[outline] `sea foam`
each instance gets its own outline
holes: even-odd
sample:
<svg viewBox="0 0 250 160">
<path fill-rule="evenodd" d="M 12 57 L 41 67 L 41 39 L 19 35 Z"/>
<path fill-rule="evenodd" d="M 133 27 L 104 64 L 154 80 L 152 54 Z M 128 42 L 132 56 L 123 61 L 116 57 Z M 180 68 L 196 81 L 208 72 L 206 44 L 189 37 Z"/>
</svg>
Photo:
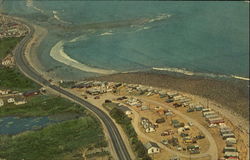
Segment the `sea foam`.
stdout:
<svg viewBox="0 0 250 160">
<path fill-rule="evenodd" d="M 233 78 L 243 80 L 249 81 L 250 79 L 248 78 L 235 75 L 225 75 L 221 74 L 207 73 L 194 72 L 186 70 L 185 68 L 179 69 L 181 68 L 162 68 L 154 67 L 151 69 L 161 71 L 166 71 L 170 72 L 179 73 L 190 76 L 201 76 L 215 78 Z"/>
</svg>

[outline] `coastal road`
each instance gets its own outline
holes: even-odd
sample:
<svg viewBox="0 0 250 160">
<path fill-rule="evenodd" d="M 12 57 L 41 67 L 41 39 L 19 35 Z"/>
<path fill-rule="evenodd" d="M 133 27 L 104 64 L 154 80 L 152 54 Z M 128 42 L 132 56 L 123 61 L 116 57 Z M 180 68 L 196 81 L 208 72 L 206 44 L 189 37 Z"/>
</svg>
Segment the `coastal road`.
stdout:
<svg viewBox="0 0 250 160">
<path fill-rule="evenodd" d="M 108 115 L 98 108 L 90 103 L 78 97 L 59 87 L 55 85 L 52 85 L 49 81 L 44 78 L 38 73 L 32 67 L 28 62 L 24 54 L 25 54 L 25 48 L 27 44 L 32 37 L 34 33 L 34 28 L 28 24 L 23 22 L 21 22 L 27 25 L 29 27 L 30 31 L 22 40 L 14 50 L 14 55 L 16 62 L 17 65 L 22 72 L 28 77 L 34 81 L 52 89 L 57 92 L 79 103 L 89 110 L 96 114 L 103 122 L 107 129 L 112 142 L 114 148 L 118 159 L 121 160 L 131 160 L 131 158 L 125 145 L 117 128 L 114 123 L 109 117 Z"/>
</svg>

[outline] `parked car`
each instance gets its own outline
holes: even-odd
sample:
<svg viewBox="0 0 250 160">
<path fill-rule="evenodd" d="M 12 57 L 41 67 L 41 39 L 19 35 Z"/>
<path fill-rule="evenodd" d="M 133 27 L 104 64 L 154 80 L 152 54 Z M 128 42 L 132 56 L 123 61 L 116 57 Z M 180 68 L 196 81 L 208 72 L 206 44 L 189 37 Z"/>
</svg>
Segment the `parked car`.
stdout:
<svg viewBox="0 0 250 160">
<path fill-rule="evenodd" d="M 167 99 L 166 101 L 167 103 L 171 103 L 175 101 L 172 99 Z"/>
<path fill-rule="evenodd" d="M 168 140 L 163 140 L 160 142 L 164 145 L 168 145 Z"/>
<path fill-rule="evenodd" d="M 194 108 L 189 108 L 188 107 L 187 112 L 194 112 L 195 111 Z"/>
<path fill-rule="evenodd" d="M 94 99 L 100 99 L 100 96 L 95 96 Z"/>
</svg>

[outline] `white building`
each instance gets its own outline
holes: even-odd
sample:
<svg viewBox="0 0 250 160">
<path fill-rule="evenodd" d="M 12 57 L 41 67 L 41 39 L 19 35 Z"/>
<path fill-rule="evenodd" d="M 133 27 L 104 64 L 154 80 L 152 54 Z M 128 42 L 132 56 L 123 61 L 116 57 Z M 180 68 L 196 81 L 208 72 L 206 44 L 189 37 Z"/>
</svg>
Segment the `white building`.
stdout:
<svg viewBox="0 0 250 160">
<path fill-rule="evenodd" d="M 121 106 L 118 106 L 118 110 L 119 109 L 125 113 L 127 115 L 128 115 L 132 114 L 132 110 L 127 107 L 123 105 L 119 105 Z"/>
<path fill-rule="evenodd" d="M 27 103 L 25 99 L 26 98 L 24 98 L 20 96 L 16 97 L 15 96 L 14 103 L 15 105 L 19 105 Z"/>
<path fill-rule="evenodd" d="M 149 141 L 148 143 L 144 144 L 144 145 L 147 150 L 148 154 L 152 154 L 159 153 L 160 152 L 160 148 L 156 143 Z"/>
<path fill-rule="evenodd" d="M 9 97 L 7 100 L 8 103 L 14 103 L 15 101 L 16 100 L 12 97 Z"/>
<path fill-rule="evenodd" d="M 9 94 L 10 90 L 0 90 L 0 94 L 3 95 Z"/>
</svg>

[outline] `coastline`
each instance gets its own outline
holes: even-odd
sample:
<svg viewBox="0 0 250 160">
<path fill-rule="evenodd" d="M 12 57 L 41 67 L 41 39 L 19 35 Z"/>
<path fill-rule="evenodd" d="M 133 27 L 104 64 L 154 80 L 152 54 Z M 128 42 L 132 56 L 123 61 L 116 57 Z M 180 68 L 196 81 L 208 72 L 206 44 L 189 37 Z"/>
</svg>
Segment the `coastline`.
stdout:
<svg viewBox="0 0 250 160">
<path fill-rule="evenodd" d="M 192 97 L 193 95 L 205 103 L 208 98 L 211 106 L 215 108 L 222 113 L 226 113 L 229 119 L 233 119 L 237 126 L 243 125 L 245 130 L 248 129 L 248 120 L 249 116 L 248 109 L 248 89 L 247 87 L 248 81 L 242 81 L 239 83 L 234 84 L 225 80 L 222 81 L 214 79 L 209 79 L 201 77 L 197 78 L 193 76 L 181 76 L 166 74 L 158 73 L 136 72 L 128 72 L 124 73 L 109 74 L 102 76 L 91 78 L 86 78 L 93 80 L 109 81 L 139 84 L 161 88 L 173 90 L 187 94 Z M 34 34 L 31 41 L 27 45 L 25 49 L 25 55 L 27 59 L 34 69 L 48 79 L 60 80 L 58 78 L 44 71 L 42 66 L 37 55 L 36 50 L 40 43 L 45 37 L 49 32 L 44 28 L 33 24 L 29 24 L 34 28 Z M 24 19 L 19 18 L 15 17 L 10 18 L 26 22 Z"/>
<path fill-rule="evenodd" d="M 138 72 L 134 73 L 122 73 L 105 76 L 90 78 L 87 80 L 96 80 L 105 81 L 120 82 L 132 84 L 138 84 L 171 90 L 177 91 L 195 99 L 199 102 L 202 102 L 203 106 L 209 105 L 209 107 L 214 108 L 234 123 L 240 128 L 244 127 L 244 130 L 248 132 L 249 116 L 248 108 L 249 104 L 248 97 L 248 90 L 247 86 L 248 82 L 244 81 L 238 82 L 230 82 L 223 80 L 210 79 L 184 76 L 175 76 L 163 74 L 155 73 Z"/>
</svg>

